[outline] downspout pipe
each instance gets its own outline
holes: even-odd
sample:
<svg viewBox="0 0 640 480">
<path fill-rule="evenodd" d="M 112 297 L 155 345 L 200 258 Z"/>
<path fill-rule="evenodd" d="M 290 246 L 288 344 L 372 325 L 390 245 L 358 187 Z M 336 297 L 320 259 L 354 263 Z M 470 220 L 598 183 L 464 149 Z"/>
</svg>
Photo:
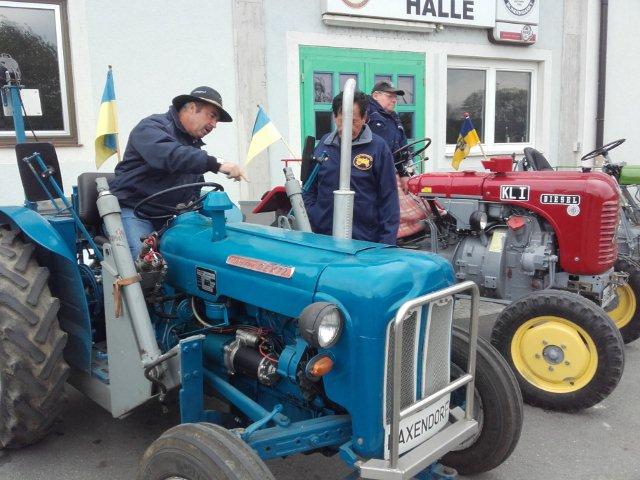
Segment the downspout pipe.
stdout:
<svg viewBox="0 0 640 480">
<path fill-rule="evenodd" d="M 355 192 L 350 190 L 351 165 L 353 108 L 354 104 L 355 83 L 355 79 L 348 79 L 344 86 L 342 104 L 342 131 L 340 141 L 341 149 L 340 166 L 339 189 L 334 192 L 333 237 L 351 239 L 352 235 L 353 208 Z"/>
<path fill-rule="evenodd" d="M 608 13 L 608 6 L 609 0 L 600 0 L 600 22 L 599 45 L 598 68 L 597 106 L 596 119 L 596 148 L 603 147 L 605 106 L 606 82 L 607 45 Z"/>
</svg>

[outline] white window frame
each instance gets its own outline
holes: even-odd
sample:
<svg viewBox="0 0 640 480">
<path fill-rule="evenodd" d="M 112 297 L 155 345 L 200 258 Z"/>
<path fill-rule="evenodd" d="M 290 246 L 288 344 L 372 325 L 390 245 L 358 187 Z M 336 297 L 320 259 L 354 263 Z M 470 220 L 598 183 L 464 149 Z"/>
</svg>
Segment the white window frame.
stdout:
<svg viewBox="0 0 640 480">
<path fill-rule="evenodd" d="M 56 3 L 43 3 L 8 1 L 0 0 L 0 7 L 14 7 L 26 9 L 50 10 L 54 12 L 58 61 L 58 70 L 61 93 L 63 124 L 63 130 L 35 130 L 37 137 L 68 137 L 73 134 L 70 121 L 69 108 L 69 97 L 67 77 L 65 51 L 61 10 L 60 5 Z M 0 131 L 0 138 L 10 138 L 15 137 L 15 131 Z M 28 122 L 25 118 L 26 137 L 32 137 L 31 133 L 28 129 Z"/>
<path fill-rule="evenodd" d="M 538 98 L 538 62 L 511 60 L 504 60 L 488 58 L 475 58 L 448 56 L 447 69 L 458 69 L 481 70 L 485 72 L 485 98 L 484 141 L 482 145 L 486 156 L 510 154 L 514 152 L 519 153 L 526 147 L 533 147 L 536 143 L 537 108 Z M 498 71 L 531 73 L 530 82 L 529 142 L 495 143 L 495 119 L 496 75 Z M 447 144 L 445 148 L 445 155 L 449 157 L 453 156 L 456 144 Z M 481 155 L 479 148 L 474 147 L 470 156 Z M 448 95 L 448 91 L 445 95 L 445 102 Z M 448 88 L 445 83 L 444 89 Z"/>
</svg>

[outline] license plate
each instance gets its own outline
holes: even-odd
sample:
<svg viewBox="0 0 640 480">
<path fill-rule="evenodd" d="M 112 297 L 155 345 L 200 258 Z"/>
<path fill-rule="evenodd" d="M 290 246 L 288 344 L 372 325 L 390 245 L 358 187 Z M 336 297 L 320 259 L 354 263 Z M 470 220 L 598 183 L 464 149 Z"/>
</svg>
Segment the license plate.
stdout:
<svg viewBox="0 0 640 480">
<path fill-rule="evenodd" d="M 442 398 L 430 406 L 409 416 L 400 422 L 399 437 L 399 453 L 402 454 L 414 448 L 427 440 L 438 432 L 448 423 L 450 407 L 450 396 L 447 395 Z M 389 443 L 390 435 L 390 425 L 385 426 L 385 459 L 388 459 L 390 454 L 390 447 Z"/>
</svg>

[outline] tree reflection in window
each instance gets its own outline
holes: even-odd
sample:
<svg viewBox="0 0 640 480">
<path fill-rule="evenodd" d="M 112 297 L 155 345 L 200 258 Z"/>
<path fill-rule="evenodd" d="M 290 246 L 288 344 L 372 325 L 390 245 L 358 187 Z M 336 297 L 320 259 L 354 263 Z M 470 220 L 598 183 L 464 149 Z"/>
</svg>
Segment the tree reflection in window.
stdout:
<svg viewBox="0 0 640 480">
<path fill-rule="evenodd" d="M 61 76 L 58 58 L 63 56 L 62 45 L 58 44 L 61 26 L 53 8 L 57 4 L 52 2 L 51 8 L 46 8 L 48 4 L 24 4 L 25 9 L 6 2 L 0 2 L 0 52 L 8 54 L 18 63 L 22 74 L 22 82 L 26 88 L 38 89 L 42 108 L 43 116 L 29 116 L 26 123 L 36 131 L 69 131 L 69 125 L 65 126 L 65 119 L 61 86 Z M 0 116 L 0 130 L 13 132 L 13 122 L 11 117 Z M 35 5 L 41 8 L 30 8 Z"/>
<path fill-rule="evenodd" d="M 531 74 L 527 72 L 517 72 L 497 71 L 496 76 L 495 134 L 495 143 L 523 143 L 529 141 L 530 97 L 531 83 Z"/>
<path fill-rule="evenodd" d="M 481 140 L 484 141 L 485 92 L 486 74 L 485 70 L 457 69 L 448 69 L 447 88 L 446 144 L 456 144 L 464 113 L 468 113 Z"/>
</svg>

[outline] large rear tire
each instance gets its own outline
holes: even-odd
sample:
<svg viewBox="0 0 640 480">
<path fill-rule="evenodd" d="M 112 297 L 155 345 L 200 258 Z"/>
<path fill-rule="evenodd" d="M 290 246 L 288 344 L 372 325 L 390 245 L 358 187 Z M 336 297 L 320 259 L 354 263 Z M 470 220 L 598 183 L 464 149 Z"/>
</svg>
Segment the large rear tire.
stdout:
<svg viewBox="0 0 640 480">
<path fill-rule="evenodd" d="M 594 303 L 574 293 L 556 290 L 546 290 L 533 293 L 511 304 L 501 312 L 492 331 L 491 342 L 507 360 L 513 370 L 520 385 L 525 402 L 546 409 L 571 412 L 591 407 L 606 398 L 617 386 L 624 368 L 624 344 L 619 331 L 607 314 Z"/>
<path fill-rule="evenodd" d="M 149 447 L 142 458 L 138 471 L 137 480 L 161 480 L 173 478 L 184 480 L 275 480 L 264 463 L 252 449 L 236 435 L 228 430 L 217 425 L 204 423 L 178 425 L 168 430 Z"/>
<path fill-rule="evenodd" d="M 624 342 L 626 344 L 640 338 L 640 268 L 633 262 L 623 258 L 619 258 L 615 265 L 615 271 L 627 273 L 629 277 L 626 285 L 616 287 L 616 299 L 612 306 L 605 309 L 620 331 Z"/>
<path fill-rule="evenodd" d="M 0 227 L 0 448 L 19 448 L 33 443 L 46 436 L 62 408 L 65 384 L 68 373 L 68 367 L 62 356 L 67 336 L 60 330 L 57 318 L 59 300 L 51 295 L 48 285 L 49 272 L 47 268 L 39 266 L 34 256 L 34 245 L 21 240 L 18 231 Z"/>
<path fill-rule="evenodd" d="M 480 422 L 480 433 L 460 450 L 450 452 L 442 459 L 442 463 L 455 468 L 463 475 L 472 475 L 488 471 L 503 463 L 511 454 L 519 441 L 523 420 L 523 403 L 521 394 L 516 378 L 504 359 L 485 339 L 479 338 L 477 348 L 474 415 Z M 452 377 L 457 378 L 467 369 L 469 337 L 468 333 L 454 326 L 452 342 L 452 361 L 455 368 L 452 369 Z"/>
</svg>

